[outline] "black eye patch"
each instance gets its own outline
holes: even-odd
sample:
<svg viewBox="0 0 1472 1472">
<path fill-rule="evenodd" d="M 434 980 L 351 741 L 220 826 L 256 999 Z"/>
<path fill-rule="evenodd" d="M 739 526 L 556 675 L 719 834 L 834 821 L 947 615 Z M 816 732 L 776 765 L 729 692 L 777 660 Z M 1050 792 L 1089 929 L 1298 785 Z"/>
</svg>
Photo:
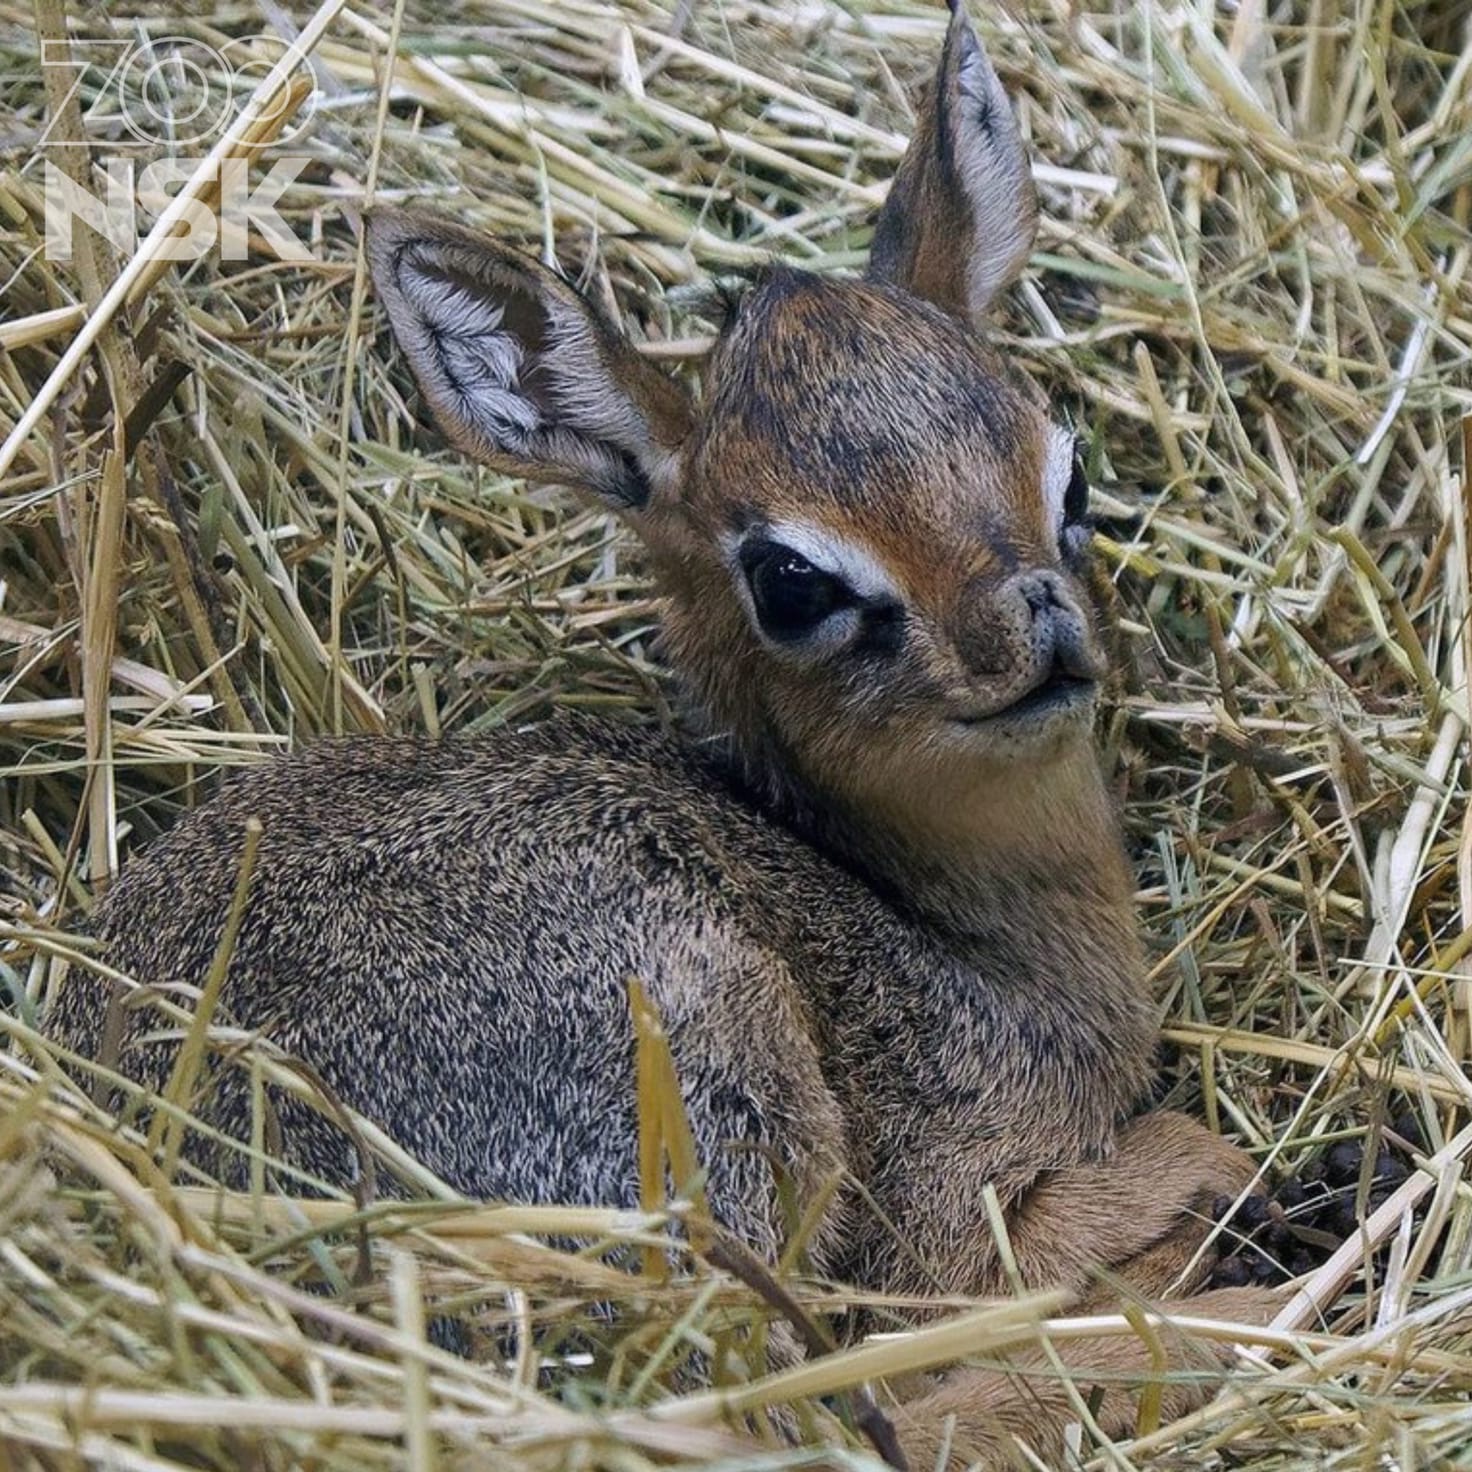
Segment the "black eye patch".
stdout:
<svg viewBox="0 0 1472 1472">
<path fill-rule="evenodd" d="M 758 540 L 745 543 L 737 558 L 749 585 L 757 617 L 765 634 L 776 642 L 792 642 L 810 635 L 829 615 L 855 602 L 851 589 L 840 579 L 820 569 L 798 553 L 776 542 Z"/>
</svg>

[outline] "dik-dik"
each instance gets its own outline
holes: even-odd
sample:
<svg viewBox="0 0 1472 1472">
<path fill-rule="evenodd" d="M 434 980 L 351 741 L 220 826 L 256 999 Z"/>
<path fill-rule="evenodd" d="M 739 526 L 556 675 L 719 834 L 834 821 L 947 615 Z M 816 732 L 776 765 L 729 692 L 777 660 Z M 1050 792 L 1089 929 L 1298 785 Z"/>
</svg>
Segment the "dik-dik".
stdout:
<svg viewBox="0 0 1472 1472">
<path fill-rule="evenodd" d="M 561 277 L 513 250 L 433 217 L 381 210 L 365 223 L 377 296 L 441 426 L 458 448 L 501 470 L 577 486 L 617 512 L 641 539 L 666 601 L 665 645 L 691 701 L 682 737 L 572 716 L 478 740 L 370 739 L 327 742 L 242 776 L 129 867 L 99 913 L 111 964 L 144 981 L 202 983 L 220 939 L 251 815 L 265 833 L 223 998 L 223 1013 L 309 1062 L 335 1091 L 468 1197 L 633 1205 L 638 1183 L 628 977 L 640 977 L 665 1019 L 716 1216 L 768 1258 L 781 1253 L 785 1226 L 772 1161 L 809 1200 L 840 1171 L 857 1183 L 817 1231 L 817 1267 L 878 1292 L 1010 1292 L 983 1195 L 995 1187 L 1024 1281 L 1087 1291 L 1103 1277 L 1153 1297 L 1167 1291 L 1208 1233 L 1209 1202 L 1252 1179 L 1246 1157 L 1183 1115 L 1130 1116 L 1149 1079 L 1156 1024 L 1132 912 L 1131 880 L 1090 737 L 1104 657 L 1087 589 L 1087 491 L 1072 437 L 979 326 L 1028 257 L 1037 215 L 1028 162 L 1009 103 L 963 12 L 956 11 L 931 93 L 880 219 L 865 279 L 826 279 L 774 264 L 755 276 L 718 339 L 699 400 L 650 364 Z M 953 1412 L 956 1454 L 998 1455 L 1010 1426 L 993 1381 L 958 1373 L 897 1413 L 902 1437 L 922 1463 Z M 339 1181 L 354 1168 L 345 1136 L 289 1100 L 279 1106 L 286 1154 Z M 74 980 L 58 1002 L 58 1026 L 82 1048 L 98 1048 L 107 999 Z M 124 1025 L 123 1067 L 157 1084 L 170 1062 L 139 1008 Z M 220 1125 L 247 1133 L 250 1090 L 226 1070 L 210 1105 Z M 1031 1401 L 1015 1423 L 1053 1447 L 1056 1429 Z M 1261 1300 L 1216 1294 L 1213 1310 L 1255 1317 Z"/>
</svg>

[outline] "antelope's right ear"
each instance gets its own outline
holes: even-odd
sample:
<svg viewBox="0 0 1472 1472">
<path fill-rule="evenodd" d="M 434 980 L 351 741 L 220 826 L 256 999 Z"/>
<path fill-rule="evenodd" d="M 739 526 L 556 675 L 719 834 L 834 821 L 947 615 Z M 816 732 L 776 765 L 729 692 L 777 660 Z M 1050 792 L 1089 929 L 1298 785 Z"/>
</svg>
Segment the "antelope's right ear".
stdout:
<svg viewBox="0 0 1472 1472">
<path fill-rule="evenodd" d="M 916 127 L 876 226 L 868 274 L 899 285 L 964 320 L 977 321 L 1000 291 L 1021 272 L 1036 234 L 1037 204 L 1027 153 L 1006 94 L 966 15 L 965 0 L 949 0 L 953 12 L 937 74 L 917 116 Z"/>
<path fill-rule="evenodd" d="M 683 389 L 648 362 L 569 285 L 539 263 L 468 230 L 425 215 L 379 208 L 365 216 L 368 263 L 392 327 L 442 430 L 460 450 L 502 471 L 581 486 L 617 509 L 636 509 L 675 478 L 679 450 L 693 425 L 693 409 Z"/>
</svg>

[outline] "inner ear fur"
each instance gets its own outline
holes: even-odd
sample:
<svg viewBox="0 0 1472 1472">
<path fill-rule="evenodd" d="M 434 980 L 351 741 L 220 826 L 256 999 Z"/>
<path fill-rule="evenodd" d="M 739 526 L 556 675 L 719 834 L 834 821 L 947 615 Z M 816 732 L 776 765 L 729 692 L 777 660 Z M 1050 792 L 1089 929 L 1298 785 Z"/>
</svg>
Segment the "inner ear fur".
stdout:
<svg viewBox="0 0 1472 1472">
<path fill-rule="evenodd" d="M 868 274 L 892 282 L 966 320 L 978 320 L 998 295 L 1023 269 L 1036 234 L 1037 205 L 1028 156 L 1008 98 L 973 29 L 962 0 L 951 0 L 952 16 L 937 73 L 918 112 L 915 130 L 876 226 Z"/>
<path fill-rule="evenodd" d="M 457 225 L 420 212 L 378 208 L 365 217 L 368 264 L 394 333 L 445 435 L 464 453 L 511 474 L 578 485 L 618 509 L 637 508 L 673 477 L 675 458 L 693 423 L 692 407 L 685 390 L 645 360 L 605 318 L 561 277 L 530 257 Z"/>
</svg>

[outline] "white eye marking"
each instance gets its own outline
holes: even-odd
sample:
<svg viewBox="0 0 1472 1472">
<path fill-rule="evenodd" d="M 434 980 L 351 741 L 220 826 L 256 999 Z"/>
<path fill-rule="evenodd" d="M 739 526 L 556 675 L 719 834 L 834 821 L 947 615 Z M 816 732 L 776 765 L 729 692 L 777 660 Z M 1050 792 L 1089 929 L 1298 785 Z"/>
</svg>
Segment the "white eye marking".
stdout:
<svg viewBox="0 0 1472 1472">
<path fill-rule="evenodd" d="M 1054 424 L 1049 426 L 1044 462 L 1042 491 L 1054 528 L 1062 528 L 1066 496 L 1072 480 L 1076 448 L 1074 435 L 1062 426 Z"/>
<path fill-rule="evenodd" d="M 860 600 L 901 599 L 894 582 L 867 549 L 822 526 L 799 522 L 778 522 L 767 526 L 762 534 L 768 540 L 780 543 L 802 556 L 816 568 L 843 581 Z"/>
</svg>

